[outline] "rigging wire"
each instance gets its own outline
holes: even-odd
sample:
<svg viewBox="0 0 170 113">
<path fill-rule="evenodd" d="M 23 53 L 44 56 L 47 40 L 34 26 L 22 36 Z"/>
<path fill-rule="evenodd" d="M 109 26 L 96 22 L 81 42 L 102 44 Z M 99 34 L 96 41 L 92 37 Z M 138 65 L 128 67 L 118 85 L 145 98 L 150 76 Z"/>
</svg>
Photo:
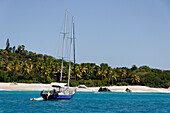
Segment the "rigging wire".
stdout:
<svg viewBox="0 0 170 113">
<path fill-rule="evenodd" d="M 69 55 L 70 41 L 71 26 L 72 22 L 71 23 L 72 19 L 72 15 L 68 10 L 67 20 L 66 31 L 66 35 L 65 44 L 66 42 L 64 50 L 65 51 L 64 55 L 64 59 L 65 61 L 69 61 L 68 57 Z M 62 56 L 62 50 L 63 36 L 63 32 L 60 32 L 57 39 L 57 52 L 56 50 L 57 54 L 57 57 L 56 55 L 57 59 L 61 59 L 62 58 L 61 54 Z M 64 27 L 64 19 L 65 21 L 64 17 L 64 15 L 62 21 L 63 21 L 60 28 L 60 31 L 63 31 Z M 72 58 L 71 61 L 73 60 Z"/>
</svg>

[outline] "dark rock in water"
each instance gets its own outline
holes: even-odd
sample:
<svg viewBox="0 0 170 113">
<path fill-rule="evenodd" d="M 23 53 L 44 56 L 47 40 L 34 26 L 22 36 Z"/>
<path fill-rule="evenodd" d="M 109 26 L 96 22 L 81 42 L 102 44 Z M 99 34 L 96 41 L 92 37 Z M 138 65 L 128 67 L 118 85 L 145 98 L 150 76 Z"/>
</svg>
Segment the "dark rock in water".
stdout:
<svg viewBox="0 0 170 113">
<path fill-rule="evenodd" d="M 129 89 L 127 87 L 125 91 L 128 92 L 133 92 Z"/>
<path fill-rule="evenodd" d="M 98 92 L 103 91 L 109 91 L 111 90 L 105 87 L 105 88 L 100 87 L 98 91 Z"/>
</svg>

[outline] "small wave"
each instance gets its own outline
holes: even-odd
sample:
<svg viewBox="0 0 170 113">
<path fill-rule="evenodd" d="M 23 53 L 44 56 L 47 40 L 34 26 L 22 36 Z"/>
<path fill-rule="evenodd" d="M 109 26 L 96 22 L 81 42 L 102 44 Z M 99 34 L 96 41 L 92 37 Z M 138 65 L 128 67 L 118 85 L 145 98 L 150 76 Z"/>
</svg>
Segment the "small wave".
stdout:
<svg viewBox="0 0 170 113">
<path fill-rule="evenodd" d="M 41 97 L 37 98 L 32 98 L 29 100 L 34 101 L 42 101 L 44 99 Z"/>
</svg>

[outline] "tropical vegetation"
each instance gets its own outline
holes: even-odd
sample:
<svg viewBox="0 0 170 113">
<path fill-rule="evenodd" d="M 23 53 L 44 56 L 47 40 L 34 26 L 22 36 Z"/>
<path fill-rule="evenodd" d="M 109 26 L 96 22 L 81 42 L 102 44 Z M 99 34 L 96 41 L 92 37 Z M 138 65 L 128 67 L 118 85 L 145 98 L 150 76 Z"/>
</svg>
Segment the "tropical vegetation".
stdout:
<svg viewBox="0 0 170 113">
<path fill-rule="evenodd" d="M 153 69 L 147 66 L 142 66 L 138 68 L 137 66 L 133 65 L 131 68 L 123 67 L 112 68 L 112 67 L 105 63 L 100 63 L 102 64 L 98 65 L 94 63 L 89 63 L 73 64 L 72 62 L 71 73 L 71 77 L 70 85 L 73 86 L 75 82 L 75 78 L 76 80 L 76 85 L 84 84 L 89 87 L 94 86 L 104 86 L 119 85 L 117 86 L 124 85 L 143 85 L 153 87 L 159 87 L 166 88 L 170 87 L 170 70 L 167 70 Z M 57 59 L 51 56 L 41 54 L 37 54 L 33 52 L 25 50 L 25 46 L 23 45 L 19 45 L 16 49 L 15 45 L 14 47 L 10 47 L 9 39 L 7 39 L 6 45 L 6 49 L 0 49 L 0 82 L 10 82 L 33 83 L 49 83 L 59 81 L 61 69 L 61 59 Z M 68 70 L 68 66 L 69 66 L 68 62 L 64 61 L 63 82 L 67 82 Z M 73 70 L 75 65 L 75 75 Z"/>
</svg>

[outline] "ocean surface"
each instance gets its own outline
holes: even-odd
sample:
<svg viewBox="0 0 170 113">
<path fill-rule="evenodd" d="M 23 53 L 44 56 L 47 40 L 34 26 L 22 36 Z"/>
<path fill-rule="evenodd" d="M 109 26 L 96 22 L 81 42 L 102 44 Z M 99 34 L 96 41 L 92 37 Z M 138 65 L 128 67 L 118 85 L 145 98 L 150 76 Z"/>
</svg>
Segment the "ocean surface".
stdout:
<svg viewBox="0 0 170 113">
<path fill-rule="evenodd" d="M 40 92 L 38 91 L 0 91 L 0 113 L 47 113 L 45 112 L 52 113 L 89 113 L 93 112 L 100 113 L 113 113 L 111 112 L 125 113 L 170 113 L 170 94 L 168 93 L 134 93 L 114 92 L 109 93 L 87 92 L 77 92 L 71 100 L 46 101 L 31 101 L 28 99 L 32 98 L 36 98 L 40 97 Z"/>
</svg>

